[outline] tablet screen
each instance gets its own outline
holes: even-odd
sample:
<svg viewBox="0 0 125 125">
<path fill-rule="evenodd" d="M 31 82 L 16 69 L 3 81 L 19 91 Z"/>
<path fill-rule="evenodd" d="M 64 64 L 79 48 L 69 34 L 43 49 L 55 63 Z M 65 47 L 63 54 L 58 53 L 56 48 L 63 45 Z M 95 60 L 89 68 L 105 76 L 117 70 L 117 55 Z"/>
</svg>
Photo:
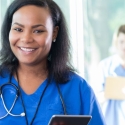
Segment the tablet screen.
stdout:
<svg viewBox="0 0 125 125">
<path fill-rule="evenodd" d="M 53 115 L 50 120 L 48 125 L 88 125 L 89 122 L 92 117 L 93 116 L 85 115 Z"/>
</svg>

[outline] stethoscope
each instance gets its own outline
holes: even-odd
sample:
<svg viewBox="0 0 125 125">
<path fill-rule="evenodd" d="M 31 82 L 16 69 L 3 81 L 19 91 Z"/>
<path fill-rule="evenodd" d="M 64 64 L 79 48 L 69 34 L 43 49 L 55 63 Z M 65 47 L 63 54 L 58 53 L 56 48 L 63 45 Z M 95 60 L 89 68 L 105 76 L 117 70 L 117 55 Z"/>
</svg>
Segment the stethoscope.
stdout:
<svg viewBox="0 0 125 125">
<path fill-rule="evenodd" d="M 18 74 L 16 73 L 17 76 L 18 86 L 11 82 L 12 74 L 10 74 L 9 79 L 10 80 L 6 83 L 1 85 L 0 88 L 0 96 L 4 107 L 6 111 L 7 112 L 4 116 L 0 117 L 0 120 L 8 116 L 9 115 L 16 117 L 25 117 L 26 119 L 26 124 L 29 125 L 28 123 L 27 114 L 26 116 L 26 111 L 22 97 L 21 90 L 19 83 Z M 3 89 L 5 86 L 9 86 L 8 85 L 13 87 L 16 91 L 16 95 L 12 104 L 10 108 L 11 109 L 8 109 L 5 103 L 3 96 Z M 18 97 L 20 96 L 22 103 L 22 107 L 23 105 L 24 112 L 23 112 L 19 114 L 15 114 L 11 113 L 12 109 L 13 109 Z M 60 98 L 62 105 L 64 113 L 64 115 L 68 114 L 66 112 L 66 108 L 62 94 L 59 87 L 58 83 L 56 83 L 56 84 Z M 43 93 L 42 93 L 39 101 L 38 104 L 36 111 L 32 120 L 30 124 L 31 125 L 32 125 L 35 118 L 40 104 L 43 96 L 49 84 L 49 82 L 48 82 L 44 90 L 43 89 Z"/>
<path fill-rule="evenodd" d="M 17 117 L 21 116 L 23 116 L 21 117 L 25 116 L 25 114 L 23 111 L 22 113 L 17 115 L 18 114 L 12 114 L 11 112 L 14 106 L 19 95 L 19 90 L 17 86 L 15 84 L 11 83 L 11 79 L 12 75 L 10 75 L 9 80 L 8 82 L 1 85 L 0 88 L 0 95 L 4 108 L 6 111 L 7 112 L 4 116 L 0 117 L 0 119 L 2 119 L 8 116 L 8 115 L 15 116 L 19 116 Z M 16 95 L 13 102 L 11 107 L 9 108 L 11 109 L 8 109 L 5 103 L 3 96 L 3 89 L 5 86 L 9 86 L 13 87 L 16 91 Z"/>
<path fill-rule="evenodd" d="M 15 84 L 9 82 L 7 83 L 6 83 L 1 86 L 0 87 L 0 96 L 2 100 L 3 105 L 6 111 L 7 112 L 4 116 L 0 117 L 0 119 L 2 119 L 8 116 L 8 115 L 15 116 L 25 116 L 25 113 L 23 112 L 20 114 L 19 115 L 13 114 L 11 112 L 14 106 L 19 95 L 18 88 Z M 3 87 L 8 86 L 6 85 L 11 85 L 16 91 L 16 95 L 14 100 L 10 109 L 8 110 L 5 104 L 4 97 L 3 99 L 2 91 Z"/>
</svg>

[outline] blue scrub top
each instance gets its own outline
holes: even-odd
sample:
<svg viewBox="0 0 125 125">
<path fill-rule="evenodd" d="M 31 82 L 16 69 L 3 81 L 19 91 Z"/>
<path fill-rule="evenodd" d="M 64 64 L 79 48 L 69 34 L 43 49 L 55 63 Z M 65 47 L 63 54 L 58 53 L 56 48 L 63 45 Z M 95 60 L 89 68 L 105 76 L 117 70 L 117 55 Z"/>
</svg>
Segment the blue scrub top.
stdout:
<svg viewBox="0 0 125 125">
<path fill-rule="evenodd" d="M 90 120 L 89 125 L 105 125 L 102 114 L 94 93 L 90 86 L 89 86 L 83 78 L 78 75 L 74 73 L 71 73 L 70 79 L 67 83 L 63 84 L 59 84 L 60 90 L 62 94 L 66 108 L 67 114 L 70 115 L 91 115 L 92 117 L 91 122 Z M 52 115 L 59 114 L 63 115 L 65 113 L 64 112 L 56 84 L 54 80 L 49 84 L 44 94 L 36 117 L 33 123 L 33 125 L 48 125 L 48 123 Z M 37 107 L 39 99 L 47 83 L 46 79 L 34 93 L 29 95 L 27 94 L 22 90 L 21 90 L 24 103 L 26 110 L 29 125 L 33 117 Z M 0 119 L 0 125 L 11 125 L 9 124 L 16 125 L 26 125 L 26 122 L 25 117 L 17 116 L 12 116 L 8 114 L 6 118 Z M 3 95 L 7 108 L 10 109 L 15 97 L 16 93 L 15 89 L 14 88 L 10 86 L 5 86 L 3 90 Z M 12 113 L 17 115 L 22 113 L 24 112 L 20 97 L 21 96 L 19 96 L 11 112 Z M 1 98 L 0 99 L 0 118 L 6 114 Z M 6 77 L 0 77 L 0 85 L 4 84 L 4 83 L 8 82 L 9 76 L 9 74 L 6 74 Z M 18 85 L 17 82 L 13 76 L 11 82 L 15 84 L 16 85 Z"/>
</svg>

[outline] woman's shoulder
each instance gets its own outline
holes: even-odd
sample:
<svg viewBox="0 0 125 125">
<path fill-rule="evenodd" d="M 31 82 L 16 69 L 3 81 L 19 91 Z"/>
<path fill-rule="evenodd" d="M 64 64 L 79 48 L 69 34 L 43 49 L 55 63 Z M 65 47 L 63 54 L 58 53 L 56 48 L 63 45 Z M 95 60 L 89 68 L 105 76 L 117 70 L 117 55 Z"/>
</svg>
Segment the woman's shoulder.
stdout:
<svg viewBox="0 0 125 125">
<path fill-rule="evenodd" d="M 71 76 L 71 78 L 69 82 L 69 86 L 67 85 L 69 89 L 70 87 L 70 93 L 71 91 L 74 95 L 75 96 L 79 96 L 82 98 L 80 98 L 83 102 L 87 103 L 88 102 L 92 102 L 96 100 L 96 98 L 93 90 L 89 83 L 81 76 L 80 75 L 76 73 L 72 73 Z"/>
<path fill-rule="evenodd" d="M 74 101 L 74 97 L 76 102 L 78 102 L 74 104 L 74 105 L 76 104 L 75 108 L 75 110 L 77 106 L 82 104 L 82 106 L 81 113 L 83 114 L 92 115 L 93 119 L 92 119 L 90 124 L 94 124 L 96 121 L 98 125 L 98 123 L 101 124 L 103 123 L 103 120 L 100 109 L 98 106 L 98 103 L 95 95 L 93 90 L 86 80 L 83 77 L 76 73 L 71 73 L 71 78 L 69 82 L 70 82 L 70 87 L 67 87 L 71 89 L 68 89 L 68 94 L 67 99 L 69 96 L 69 100 L 70 100 Z M 96 109 L 94 108 L 92 107 L 96 107 Z M 96 120 L 98 119 L 98 122 Z M 97 117 L 95 116 L 98 116 L 98 118 Z"/>
<path fill-rule="evenodd" d="M 70 81 L 76 81 L 80 82 L 78 81 L 85 82 L 86 82 L 84 78 L 81 76 L 79 76 L 81 75 L 76 72 L 70 72 Z"/>
<path fill-rule="evenodd" d="M 69 83 L 73 85 L 74 85 L 74 87 L 78 86 L 83 89 L 84 88 L 85 89 L 86 88 L 90 89 L 88 88 L 91 88 L 87 81 L 83 78 L 85 77 L 80 76 L 79 74 L 75 72 L 71 72 L 70 74 L 70 78 Z"/>
</svg>

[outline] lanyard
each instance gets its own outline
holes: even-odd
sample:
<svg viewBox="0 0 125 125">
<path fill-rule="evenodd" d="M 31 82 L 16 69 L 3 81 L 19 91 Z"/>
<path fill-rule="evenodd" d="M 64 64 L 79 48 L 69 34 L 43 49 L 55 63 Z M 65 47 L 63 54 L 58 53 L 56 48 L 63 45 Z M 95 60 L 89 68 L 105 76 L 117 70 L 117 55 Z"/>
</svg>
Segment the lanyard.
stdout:
<svg viewBox="0 0 125 125">
<path fill-rule="evenodd" d="M 48 81 L 40 97 L 36 110 L 34 115 L 31 121 L 30 125 L 31 125 L 32 125 L 36 117 L 39 107 L 45 92 L 49 84 L 49 83 Z M 23 108 L 25 113 L 26 125 L 29 125 L 28 122 L 28 120 L 26 110 L 23 99 L 21 91 L 21 88 L 19 83 L 19 79 L 17 71 L 16 72 L 17 79 L 19 90 L 20 95 Z"/>
</svg>

